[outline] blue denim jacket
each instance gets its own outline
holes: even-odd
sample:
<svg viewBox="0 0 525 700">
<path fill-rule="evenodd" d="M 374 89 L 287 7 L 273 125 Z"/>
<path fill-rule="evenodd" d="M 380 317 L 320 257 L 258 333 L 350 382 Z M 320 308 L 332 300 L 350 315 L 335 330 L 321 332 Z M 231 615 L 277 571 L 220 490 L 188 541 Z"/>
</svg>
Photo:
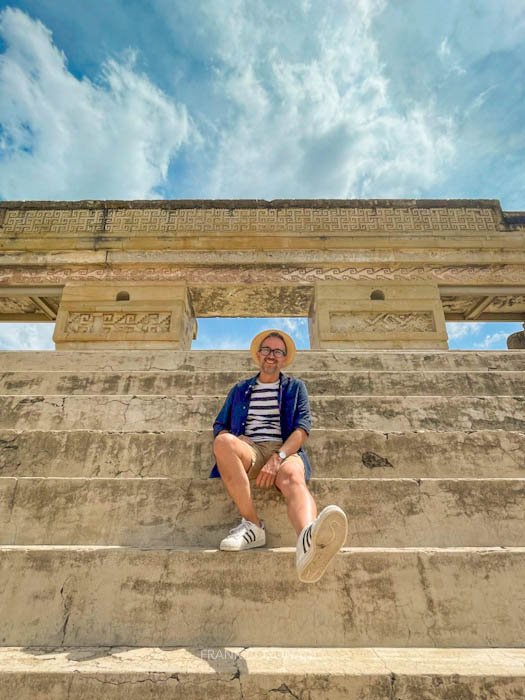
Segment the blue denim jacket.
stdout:
<svg viewBox="0 0 525 700">
<path fill-rule="evenodd" d="M 279 400 L 281 431 L 283 443 L 296 428 L 303 428 L 309 435 L 311 428 L 311 415 L 307 391 L 303 381 L 280 373 L 280 381 Z M 251 378 L 238 382 L 230 391 L 214 423 L 213 429 L 215 438 L 221 430 L 227 430 L 236 435 L 244 435 L 251 393 L 259 374 Z M 309 482 L 311 475 L 311 466 L 306 453 L 301 446 L 298 455 L 302 458 L 305 469 L 305 480 Z M 216 464 L 210 474 L 210 478 L 221 478 Z"/>
</svg>

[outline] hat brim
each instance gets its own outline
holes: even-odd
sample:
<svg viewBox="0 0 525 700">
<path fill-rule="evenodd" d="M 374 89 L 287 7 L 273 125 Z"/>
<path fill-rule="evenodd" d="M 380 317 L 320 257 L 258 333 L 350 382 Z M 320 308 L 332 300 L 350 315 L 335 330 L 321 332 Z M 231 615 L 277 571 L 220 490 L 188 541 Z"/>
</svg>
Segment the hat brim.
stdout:
<svg viewBox="0 0 525 700">
<path fill-rule="evenodd" d="M 279 329 L 270 329 L 258 333 L 253 339 L 250 346 L 250 350 L 252 358 L 259 367 L 259 363 L 257 357 L 257 353 L 262 341 L 272 333 L 278 333 L 284 340 L 287 352 L 282 366 L 284 367 L 290 365 L 295 358 L 296 350 L 295 344 L 292 338 L 285 332 Z"/>
</svg>

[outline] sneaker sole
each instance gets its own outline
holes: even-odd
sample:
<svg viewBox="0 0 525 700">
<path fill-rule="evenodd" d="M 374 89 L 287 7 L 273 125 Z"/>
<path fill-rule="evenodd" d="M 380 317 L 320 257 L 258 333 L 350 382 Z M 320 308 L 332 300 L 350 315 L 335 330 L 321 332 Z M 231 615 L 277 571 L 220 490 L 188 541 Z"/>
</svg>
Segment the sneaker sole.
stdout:
<svg viewBox="0 0 525 700">
<path fill-rule="evenodd" d="M 222 543 L 219 547 L 220 551 L 243 551 L 249 549 L 265 546 L 266 542 L 260 543 L 255 542 L 255 543 L 246 544 L 239 547 L 237 546 L 227 546 L 229 545 L 223 546 Z"/>
<path fill-rule="evenodd" d="M 315 583 L 322 577 L 331 561 L 339 551 L 346 541 L 348 530 L 347 518 L 341 509 L 332 509 L 328 508 L 320 514 L 320 519 L 312 535 L 311 556 L 309 560 L 298 574 L 299 580 L 305 583 Z"/>
</svg>

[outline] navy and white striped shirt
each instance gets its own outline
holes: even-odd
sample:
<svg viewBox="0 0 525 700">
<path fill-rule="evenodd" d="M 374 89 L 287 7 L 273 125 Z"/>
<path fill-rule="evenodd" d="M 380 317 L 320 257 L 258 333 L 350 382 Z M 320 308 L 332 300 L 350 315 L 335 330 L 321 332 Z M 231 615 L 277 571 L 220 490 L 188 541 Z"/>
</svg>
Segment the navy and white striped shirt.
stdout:
<svg viewBox="0 0 525 700">
<path fill-rule="evenodd" d="M 248 410 L 245 434 L 255 442 L 272 441 L 282 441 L 280 420 L 279 399 L 279 380 L 272 383 L 261 383 L 258 378 L 254 387 L 253 387 Z"/>
</svg>

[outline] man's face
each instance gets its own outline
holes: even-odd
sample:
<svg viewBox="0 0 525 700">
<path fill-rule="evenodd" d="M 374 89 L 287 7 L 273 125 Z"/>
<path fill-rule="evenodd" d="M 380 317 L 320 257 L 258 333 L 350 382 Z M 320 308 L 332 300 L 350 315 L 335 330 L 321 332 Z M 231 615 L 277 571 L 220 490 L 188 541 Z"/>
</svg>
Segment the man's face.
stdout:
<svg viewBox="0 0 525 700">
<path fill-rule="evenodd" d="M 268 375 L 278 374 L 286 359 L 286 355 L 277 358 L 273 353 L 264 356 L 259 349 L 257 356 L 260 369 Z M 286 353 L 286 347 L 283 341 L 276 337 L 271 336 L 264 339 L 261 344 L 261 348 L 266 347 L 272 350 L 279 349 Z"/>
</svg>

